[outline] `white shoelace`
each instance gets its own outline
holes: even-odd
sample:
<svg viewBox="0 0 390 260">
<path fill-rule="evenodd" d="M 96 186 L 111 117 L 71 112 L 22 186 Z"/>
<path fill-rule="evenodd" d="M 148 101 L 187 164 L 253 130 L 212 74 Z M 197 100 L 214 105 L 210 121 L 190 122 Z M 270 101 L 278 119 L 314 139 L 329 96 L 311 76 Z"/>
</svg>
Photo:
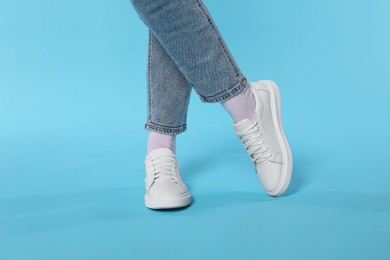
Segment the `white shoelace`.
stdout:
<svg viewBox="0 0 390 260">
<path fill-rule="evenodd" d="M 175 169 L 176 159 L 173 157 L 165 156 L 162 156 L 151 159 L 151 162 L 153 166 L 153 171 L 154 179 L 157 179 L 161 177 L 167 177 L 174 181 L 174 182 L 178 183 L 178 179 L 176 174 L 175 173 Z"/>
<path fill-rule="evenodd" d="M 267 150 L 268 152 L 268 148 L 267 146 L 265 149 L 261 149 L 263 145 L 264 147 L 265 141 L 262 135 L 259 130 L 258 123 L 257 120 L 249 129 L 239 136 L 242 141 L 244 144 L 252 160 L 255 164 L 260 163 L 265 161 L 270 157 L 272 157 L 272 154 L 266 154 Z"/>
</svg>

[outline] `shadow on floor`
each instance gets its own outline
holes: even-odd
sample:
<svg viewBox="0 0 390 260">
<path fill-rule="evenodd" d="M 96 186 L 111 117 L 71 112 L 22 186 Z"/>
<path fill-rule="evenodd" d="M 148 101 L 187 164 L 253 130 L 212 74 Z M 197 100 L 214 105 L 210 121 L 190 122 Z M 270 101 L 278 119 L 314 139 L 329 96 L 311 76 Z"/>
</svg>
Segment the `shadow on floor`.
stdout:
<svg viewBox="0 0 390 260">
<path fill-rule="evenodd" d="M 310 191 L 296 195 L 277 198 L 270 197 L 262 192 L 218 190 L 211 188 L 200 188 L 194 189 L 193 197 L 195 201 L 188 207 L 180 210 L 160 211 L 150 210 L 145 207 L 143 202 L 144 190 L 143 186 L 124 188 L 82 191 L 57 194 L 50 194 L 17 198 L 6 198 L 0 199 L 0 207 L 1 211 L 0 220 L 1 231 L 0 239 L 16 237 L 36 233 L 94 223 L 120 220 L 135 225 L 142 219 L 157 217 L 174 218 L 179 219 L 197 217 L 206 218 L 212 215 L 218 215 L 226 209 L 231 210 L 241 210 L 243 206 L 258 209 L 262 209 L 269 204 L 273 207 L 287 208 L 292 212 L 306 207 L 309 213 L 317 208 L 325 208 L 331 210 L 348 210 L 377 213 L 390 213 L 390 194 L 369 194 L 353 192 L 324 192 Z"/>
</svg>

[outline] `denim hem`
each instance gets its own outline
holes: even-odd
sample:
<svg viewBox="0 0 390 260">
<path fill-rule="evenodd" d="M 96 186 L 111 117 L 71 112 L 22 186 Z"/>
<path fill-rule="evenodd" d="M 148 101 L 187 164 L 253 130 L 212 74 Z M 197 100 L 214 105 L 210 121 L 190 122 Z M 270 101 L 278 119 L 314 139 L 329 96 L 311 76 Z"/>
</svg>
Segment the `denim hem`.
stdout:
<svg viewBox="0 0 390 260">
<path fill-rule="evenodd" d="M 240 82 L 232 87 L 232 88 L 223 93 L 216 96 L 208 97 L 200 96 L 200 100 L 205 103 L 209 103 L 222 102 L 226 101 L 241 93 L 248 84 L 248 83 L 245 77 L 241 77 Z"/>
<path fill-rule="evenodd" d="M 146 122 L 144 126 L 145 129 L 151 131 L 156 132 L 161 134 L 176 135 L 182 133 L 187 130 L 187 125 L 185 124 L 181 126 L 177 127 L 164 126 L 155 124 L 150 122 Z"/>
</svg>

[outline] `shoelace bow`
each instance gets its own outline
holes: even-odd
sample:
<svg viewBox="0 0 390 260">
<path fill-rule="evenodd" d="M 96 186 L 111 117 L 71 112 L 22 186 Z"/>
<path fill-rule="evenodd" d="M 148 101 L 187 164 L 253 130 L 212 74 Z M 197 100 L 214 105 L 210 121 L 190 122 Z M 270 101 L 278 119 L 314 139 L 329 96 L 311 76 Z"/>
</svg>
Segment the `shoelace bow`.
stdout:
<svg viewBox="0 0 390 260">
<path fill-rule="evenodd" d="M 243 133 L 244 134 L 239 135 L 247 150 L 251 158 L 254 163 L 260 163 L 266 161 L 270 156 L 271 158 L 272 154 L 266 154 L 267 150 L 268 152 L 268 146 L 266 149 L 262 150 L 262 146 L 265 144 L 265 140 L 261 137 L 263 137 L 259 130 L 258 124 L 257 120 L 250 128 Z"/>
<path fill-rule="evenodd" d="M 178 184 L 178 179 L 176 174 L 175 173 L 175 167 L 176 159 L 172 157 L 166 156 L 162 156 L 151 159 L 151 162 L 153 166 L 153 171 L 154 179 L 157 179 L 161 177 L 167 177 L 174 181 Z"/>
</svg>

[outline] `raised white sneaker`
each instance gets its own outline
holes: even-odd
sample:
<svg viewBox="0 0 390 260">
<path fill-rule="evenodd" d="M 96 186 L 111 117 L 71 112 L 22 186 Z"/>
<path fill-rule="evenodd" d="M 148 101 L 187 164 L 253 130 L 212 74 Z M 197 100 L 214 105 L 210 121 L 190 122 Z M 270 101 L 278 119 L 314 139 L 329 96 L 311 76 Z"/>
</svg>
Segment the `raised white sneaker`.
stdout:
<svg viewBox="0 0 390 260">
<path fill-rule="evenodd" d="M 292 157 L 289 145 L 283 130 L 281 116 L 281 102 L 279 90 L 275 82 L 267 80 L 249 83 L 256 100 L 256 108 L 251 118 L 242 120 L 233 125 L 235 131 L 243 143 L 253 163 L 257 174 L 264 188 L 269 195 L 274 196 L 279 196 L 283 194 L 289 186 L 292 170 Z"/>
<path fill-rule="evenodd" d="M 182 180 L 176 156 L 169 148 L 158 148 L 153 150 L 148 154 L 146 156 L 144 161 L 146 169 L 145 188 L 146 188 L 145 203 L 146 207 L 153 209 L 164 209 L 185 207 L 191 203 L 191 195 Z"/>
</svg>

